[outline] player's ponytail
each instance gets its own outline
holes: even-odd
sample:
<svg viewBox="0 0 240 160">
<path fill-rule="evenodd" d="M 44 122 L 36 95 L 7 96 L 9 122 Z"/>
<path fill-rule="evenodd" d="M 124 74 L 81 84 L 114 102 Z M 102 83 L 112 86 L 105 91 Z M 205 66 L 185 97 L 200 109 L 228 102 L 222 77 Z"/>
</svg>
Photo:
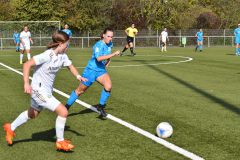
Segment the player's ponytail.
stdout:
<svg viewBox="0 0 240 160">
<path fill-rule="evenodd" d="M 62 31 L 59 31 L 55 32 L 52 36 L 52 42 L 51 42 L 47 45 L 47 49 L 54 48 L 56 48 L 60 43 L 64 43 L 68 41 L 69 40 L 69 36 L 64 32 Z"/>
</svg>

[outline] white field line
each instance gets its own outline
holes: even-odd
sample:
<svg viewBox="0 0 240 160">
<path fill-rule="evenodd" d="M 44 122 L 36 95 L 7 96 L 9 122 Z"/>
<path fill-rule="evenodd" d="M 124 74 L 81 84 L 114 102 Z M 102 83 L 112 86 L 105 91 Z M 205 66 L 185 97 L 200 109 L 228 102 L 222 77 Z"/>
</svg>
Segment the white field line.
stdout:
<svg viewBox="0 0 240 160">
<path fill-rule="evenodd" d="M 128 65 L 112 66 L 111 65 L 108 67 L 112 68 L 116 68 L 129 67 L 139 67 L 144 66 L 155 65 L 159 65 L 174 64 L 183 63 L 188 62 L 193 60 L 194 59 L 190 57 L 178 56 L 171 56 L 155 55 L 136 55 L 140 57 L 141 56 L 147 57 L 147 56 L 151 57 L 152 56 L 169 57 L 179 58 L 186 59 L 186 60 L 177 61 L 167 62 L 163 62 L 148 64 L 144 64 L 134 65 L 130 64 Z M 80 67 L 75 67 L 78 68 L 84 68 L 86 67 L 78 66 Z M 22 68 L 18 68 L 15 70 L 22 70 Z M 0 69 L 0 71 L 3 70 L 7 70 L 5 69 Z M 62 68 L 65 69 L 67 68 Z"/>
<path fill-rule="evenodd" d="M 150 133 L 138 127 L 131 124 L 116 117 L 108 113 L 107 118 L 120 124 L 146 137 L 151 139 L 156 142 L 161 144 L 166 147 L 184 156 L 193 160 L 204 160 L 203 158 L 195 154 L 188 151 L 173 144 Z M 94 107 L 80 100 L 76 100 L 76 104 L 77 103 L 81 105 L 94 111 L 95 112 L 99 113 Z M 0 63 L 0 65 L 1 65 L 7 68 L 12 71 L 17 73 L 21 75 L 23 75 L 23 73 L 18 71 L 13 68 L 6 65 L 2 63 Z M 59 90 L 54 88 L 54 91 L 59 94 L 67 98 L 69 98 L 69 95 Z"/>
</svg>

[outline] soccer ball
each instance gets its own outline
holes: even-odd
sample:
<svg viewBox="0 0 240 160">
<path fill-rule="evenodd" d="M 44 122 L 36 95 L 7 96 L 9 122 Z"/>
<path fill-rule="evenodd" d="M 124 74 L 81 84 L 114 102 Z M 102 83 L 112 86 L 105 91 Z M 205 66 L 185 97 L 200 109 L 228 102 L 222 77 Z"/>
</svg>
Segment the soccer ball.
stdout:
<svg viewBox="0 0 240 160">
<path fill-rule="evenodd" d="M 156 130 L 156 134 L 157 132 L 158 137 L 165 138 L 167 138 L 171 136 L 173 132 L 173 129 L 171 125 L 167 122 L 162 122 L 157 126 Z"/>
</svg>

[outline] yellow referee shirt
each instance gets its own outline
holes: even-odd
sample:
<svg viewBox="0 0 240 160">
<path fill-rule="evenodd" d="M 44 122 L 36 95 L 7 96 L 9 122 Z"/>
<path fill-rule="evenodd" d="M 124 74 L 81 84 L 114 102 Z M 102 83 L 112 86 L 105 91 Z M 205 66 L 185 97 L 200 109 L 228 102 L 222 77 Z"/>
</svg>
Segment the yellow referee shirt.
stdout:
<svg viewBox="0 0 240 160">
<path fill-rule="evenodd" d="M 135 34 L 139 31 L 135 28 L 130 27 L 125 30 L 128 34 L 129 37 L 135 37 Z"/>
</svg>

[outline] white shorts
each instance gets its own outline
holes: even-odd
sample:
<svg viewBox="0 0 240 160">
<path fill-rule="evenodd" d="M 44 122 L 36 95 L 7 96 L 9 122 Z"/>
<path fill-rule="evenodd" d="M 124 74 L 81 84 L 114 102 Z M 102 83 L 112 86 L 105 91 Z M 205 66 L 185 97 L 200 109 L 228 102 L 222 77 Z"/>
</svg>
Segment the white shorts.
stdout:
<svg viewBox="0 0 240 160">
<path fill-rule="evenodd" d="M 165 43 L 166 43 L 166 39 L 162 39 L 162 42 Z"/>
<path fill-rule="evenodd" d="M 57 107 L 62 103 L 56 99 L 52 94 L 42 92 L 37 90 L 33 90 L 32 92 L 31 99 L 31 107 L 39 111 L 41 111 L 45 108 L 46 108 L 52 111 L 55 111 Z"/>
<path fill-rule="evenodd" d="M 23 50 L 30 50 L 30 44 L 25 43 L 25 44 L 24 46 L 21 42 L 20 45 L 20 49 Z"/>
</svg>

